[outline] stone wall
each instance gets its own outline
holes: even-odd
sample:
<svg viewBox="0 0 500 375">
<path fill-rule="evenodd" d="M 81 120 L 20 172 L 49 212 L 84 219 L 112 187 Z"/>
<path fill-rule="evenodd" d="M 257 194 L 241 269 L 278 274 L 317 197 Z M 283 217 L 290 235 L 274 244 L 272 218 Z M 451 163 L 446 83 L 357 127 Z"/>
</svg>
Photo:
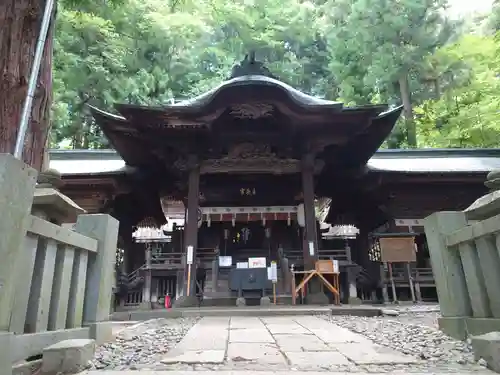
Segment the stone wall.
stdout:
<svg viewBox="0 0 500 375">
<path fill-rule="evenodd" d="M 94 338 L 99 342 L 105 341 L 111 334 L 111 327 L 108 323 L 114 278 L 114 265 L 118 234 L 118 222 L 109 215 L 78 215 L 74 230 L 57 222 L 64 217 L 65 209 L 80 210 L 74 203 L 54 189 L 36 186 L 38 173 L 10 155 L 0 153 L 0 260 L 0 362 L 1 371 L 11 367 L 13 363 L 41 353 L 45 347 L 66 339 Z"/>
<path fill-rule="evenodd" d="M 500 330 L 500 191 L 493 191 L 479 199 L 463 212 L 436 212 L 425 219 L 425 229 L 442 316 L 439 320 L 440 329 L 454 338 L 463 339 L 469 336 Z M 497 173 L 492 172 L 488 177 L 487 187 L 496 187 Z"/>
</svg>

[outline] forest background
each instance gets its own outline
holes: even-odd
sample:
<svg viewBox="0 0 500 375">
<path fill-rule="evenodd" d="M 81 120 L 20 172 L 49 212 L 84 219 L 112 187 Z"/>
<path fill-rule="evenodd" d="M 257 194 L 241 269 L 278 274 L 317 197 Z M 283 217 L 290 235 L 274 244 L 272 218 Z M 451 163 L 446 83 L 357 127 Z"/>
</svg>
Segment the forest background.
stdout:
<svg viewBox="0 0 500 375">
<path fill-rule="evenodd" d="M 495 1 L 491 13 L 470 15 L 459 20 L 448 18 L 447 3 L 442 0 L 246 0 L 208 0 L 173 2 L 162 0 L 123 0 L 119 6 L 105 2 L 78 2 L 59 4 L 55 29 L 53 67 L 53 99 L 51 119 L 50 146 L 54 148 L 92 149 L 110 147 L 90 115 L 87 103 L 112 112 L 115 102 L 148 105 L 158 105 L 175 102 L 197 95 L 218 85 L 230 75 L 231 68 L 251 50 L 281 80 L 306 93 L 351 105 L 375 103 L 404 104 L 404 114 L 384 146 L 391 148 L 422 147 L 500 147 L 500 0 Z"/>
</svg>

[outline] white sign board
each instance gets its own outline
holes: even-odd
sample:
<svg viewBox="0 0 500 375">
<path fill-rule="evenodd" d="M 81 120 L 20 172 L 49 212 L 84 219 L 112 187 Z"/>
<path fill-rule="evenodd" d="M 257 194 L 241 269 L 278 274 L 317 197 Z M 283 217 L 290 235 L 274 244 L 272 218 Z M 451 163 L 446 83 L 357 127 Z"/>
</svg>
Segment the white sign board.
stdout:
<svg viewBox="0 0 500 375">
<path fill-rule="evenodd" d="M 236 263 L 237 268 L 241 269 L 245 269 L 249 268 L 249 266 L 248 262 L 237 262 L 237 265 Z"/>
<path fill-rule="evenodd" d="M 309 250 L 309 254 L 310 256 L 314 256 L 315 253 L 314 244 L 311 240 L 308 244 Z"/>
<path fill-rule="evenodd" d="M 272 280 L 272 272 L 271 267 L 267 267 L 267 278 L 268 280 Z"/>
<path fill-rule="evenodd" d="M 266 268 L 266 258 L 264 257 L 250 257 L 252 258 L 248 258 L 248 262 L 249 268 Z"/>
<path fill-rule="evenodd" d="M 333 272 L 336 273 L 340 273 L 339 265 L 339 261 L 337 260 L 333 260 Z"/>
<path fill-rule="evenodd" d="M 188 246 L 187 249 L 187 263 L 188 265 L 192 265 L 193 263 L 193 256 L 194 250 L 193 246 Z"/>
<path fill-rule="evenodd" d="M 270 280 L 274 283 L 276 283 L 278 278 L 277 268 L 277 264 L 274 260 L 272 263 L 271 261 L 271 268 L 270 266 L 271 272 L 271 276 Z"/>
<path fill-rule="evenodd" d="M 231 267 L 232 265 L 232 256 L 219 256 L 219 267 Z"/>
</svg>

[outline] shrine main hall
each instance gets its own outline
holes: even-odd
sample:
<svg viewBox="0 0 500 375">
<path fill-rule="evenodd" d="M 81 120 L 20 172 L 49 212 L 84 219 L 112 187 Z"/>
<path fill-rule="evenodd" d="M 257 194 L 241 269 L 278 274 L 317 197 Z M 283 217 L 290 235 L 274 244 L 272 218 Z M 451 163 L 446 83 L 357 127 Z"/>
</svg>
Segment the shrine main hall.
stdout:
<svg viewBox="0 0 500 375">
<path fill-rule="evenodd" d="M 402 108 L 383 105 L 349 106 L 302 93 L 277 79 L 261 63 L 251 60 L 236 66 L 230 78 L 213 89 L 194 98 L 158 107 L 116 104 L 113 113 L 91 107 L 94 118 L 113 150 L 53 150 L 50 154 L 50 168 L 61 173 L 64 184 L 60 190 L 89 213 L 106 212 L 120 220 L 119 266 L 126 279 L 121 303 L 122 307 L 153 306 L 168 294 L 179 305 L 194 305 L 197 269 L 205 270 L 204 296 L 206 303 L 233 303 L 236 298 L 266 298 L 272 294 L 270 280 L 259 271 L 249 271 L 252 261 L 266 269 L 274 265 L 278 276 L 274 286 L 279 302 L 287 301 L 293 291 L 291 272 L 313 269 L 318 260 L 333 260 L 340 274 L 339 297 L 344 303 L 359 300 L 410 298 L 422 300 L 433 296 L 429 258 L 421 220 L 434 211 L 462 210 L 487 191 L 483 183 L 488 172 L 500 167 L 500 150 L 380 150 L 399 118 Z M 384 239 L 411 239 L 413 255 L 399 259 L 382 259 Z M 299 303 L 327 303 L 335 300 L 335 295 L 311 280 Z M 388 265 L 392 281 L 401 272 L 402 280 L 397 288 L 387 288 Z M 256 276 L 254 287 L 249 278 Z"/>
</svg>

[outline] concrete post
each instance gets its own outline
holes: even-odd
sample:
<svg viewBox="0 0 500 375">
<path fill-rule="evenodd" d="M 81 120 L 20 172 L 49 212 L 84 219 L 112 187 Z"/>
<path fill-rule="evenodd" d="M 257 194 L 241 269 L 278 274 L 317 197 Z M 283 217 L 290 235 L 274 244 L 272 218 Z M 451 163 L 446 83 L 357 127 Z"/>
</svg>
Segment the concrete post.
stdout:
<svg viewBox="0 0 500 375">
<path fill-rule="evenodd" d="M 0 154 L 0 210 L 2 217 L 0 221 L 0 342 L 0 368 L 4 374 L 11 374 L 12 362 L 11 348 L 13 334 L 8 332 L 11 315 L 15 300 L 15 292 L 17 276 L 22 273 L 23 266 L 21 260 L 24 247 L 28 221 L 30 214 L 36 184 L 37 172 L 9 154 Z"/>
<path fill-rule="evenodd" d="M 435 279 L 436 288 L 439 300 L 442 318 L 439 321 L 440 328 L 446 333 L 455 338 L 464 339 L 466 335 L 465 317 L 471 316 L 472 310 L 468 294 L 468 291 L 459 251 L 457 248 L 449 249 L 446 244 L 446 235 L 466 226 L 466 218 L 464 212 L 437 212 L 427 217 L 424 222 L 424 226 L 428 244 L 432 268 Z"/>
<path fill-rule="evenodd" d="M 105 341 L 111 337 L 111 326 L 100 322 L 105 322 L 109 320 L 110 306 L 114 281 L 114 273 L 118 236 L 119 222 L 108 214 L 96 214 L 92 215 L 79 215 L 75 228 L 79 233 L 98 240 L 98 250 L 96 254 L 90 254 L 88 261 L 88 269 L 86 285 L 84 311 L 83 322 L 91 326 L 91 333 L 96 342 L 101 343 Z"/>
</svg>

